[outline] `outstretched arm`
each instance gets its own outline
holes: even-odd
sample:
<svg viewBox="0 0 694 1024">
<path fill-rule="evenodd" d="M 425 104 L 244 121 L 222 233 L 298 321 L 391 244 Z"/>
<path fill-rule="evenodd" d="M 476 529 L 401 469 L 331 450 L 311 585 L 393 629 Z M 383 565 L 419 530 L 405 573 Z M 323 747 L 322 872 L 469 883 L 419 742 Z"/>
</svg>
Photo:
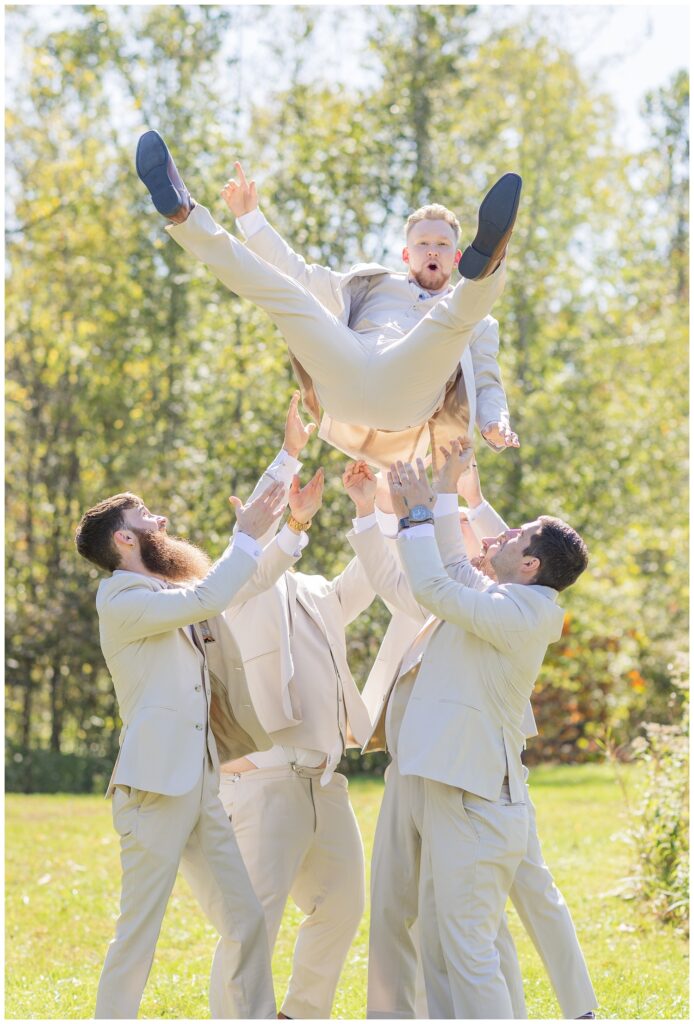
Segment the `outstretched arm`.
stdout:
<svg viewBox="0 0 694 1024">
<path fill-rule="evenodd" d="M 289 496 L 289 489 L 295 476 L 300 471 L 302 464 L 298 459 L 316 428 L 314 424 L 304 425 L 298 410 L 298 406 L 300 395 L 299 391 L 295 391 L 290 402 L 286 418 L 282 448 L 268 468 L 263 472 L 252 493 L 251 500 L 274 483 L 282 483 L 284 487 L 285 506 Z M 260 538 L 260 543 L 263 548 L 272 540 L 279 526 L 279 519 L 272 524 L 266 535 Z"/>
<path fill-rule="evenodd" d="M 410 539 L 421 534 L 435 536 L 446 571 L 450 577 L 473 589 L 484 590 L 490 586 L 490 580 L 471 565 L 466 550 L 460 524 L 457 503 L 457 482 L 460 475 L 473 457 L 473 451 L 467 439 L 459 438 L 451 443 L 450 449 L 440 448 L 445 459 L 437 479 L 438 500 L 429 483 L 423 462 L 419 458 L 417 471 L 409 464 L 398 463 L 391 466 L 388 477 L 394 507 L 399 515 L 407 514 L 407 509 L 418 505 L 433 506 L 447 501 L 451 506 L 451 513 L 435 517 L 435 529 L 431 526 L 412 526 L 403 532 L 406 538 Z"/>
<path fill-rule="evenodd" d="M 444 460 L 435 484 L 440 500 L 450 502 L 454 513 L 436 520 L 436 538 L 445 568 L 451 578 L 470 584 L 469 563 L 476 569 L 480 568 L 481 541 L 483 537 L 494 537 L 508 528 L 504 522 L 484 499 L 481 490 L 475 455 L 468 438 L 460 437 L 448 449 L 440 447 Z M 461 519 L 457 503 L 457 493 L 467 501 L 467 519 Z M 473 577 L 476 589 L 486 589 L 482 577 Z M 484 566 L 485 575 L 490 575 Z M 488 578 L 486 586 L 491 585 Z"/>
<path fill-rule="evenodd" d="M 247 181 L 241 162 L 235 162 L 237 179 L 230 178 L 222 190 L 221 195 L 230 211 L 234 214 L 246 238 L 249 249 L 285 274 L 298 282 L 312 294 L 331 312 L 340 313 L 343 302 L 340 289 L 344 275 L 318 264 L 307 263 L 305 259 L 294 251 L 270 225 L 258 207 L 257 188 L 254 180 Z"/>
<path fill-rule="evenodd" d="M 451 579 L 444 569 L 435 540 L 431 537 L 421 536 L 412 539 L 400 538 L 398 542 L 402 561 L 416 599 L 432 613 L 475 634 L 500 650 L 509 651 L 517 646 L 520 638 L 530 630 L 532 623 L 512 596 L 500 590 L 481 592 Z"/>
<path fill-rule="evenodd" d="M 348 533 L 348 539 L 375 593 L 390 605 L 421 624 L 422 616 L 426 614 L 413 596 L 408 581 L 397 560 L 386 544 L 375 518 L 376 479 L 370 467 L 364 461 L 348 464 L 342 479 L 346 491 L 354 503 L 357 515 L 355 522 L 363 528 L 356 528 Z"/>
<path fill-rule="evenodd" d="M 342 620 L 345 627 L 357 618 L 372 602 L 377 594 L 362 563 L 358 557 L 354 557 L 342 571 L 329 583 L 339 602 L 342 614 Z"/>
<path fill-rule="evenodd" d="M 297 460 L 316 427 L 312 424 L 305 426 L 298 411 L 299 392 L 295 391 L 290 402 L 285 423 L 283 447 L 271 464 L 264 472 L 252 494 L 262 493 L 269 485 L 278 484 L 282 486 L 282 509 L 289 503 L 294 519 L 294 526 L 286 524 L 276 537 L 279 522 L 278 518 L 260 539 L 261 552 L 253 577 L 236 593 L 230 607 L 238 606 L 273 585 L 281 575 L 297 561 L 308 540 L 300 525 L 307 524 L 322 502 L 323 470 L 319 470 L 304 488 L 300 488 L 297 474 L 302 464 Z"/>
<path fill-rule="evenodd" d="M 321 506 L 324 481 L 324 471 L 320 468 L 308 483 L 301 489 L 297 475 L 293 478 L 288 497 L 291 516 L 278 535 L 262 552 L 258 560 L 256 571 L 251 580 L 235 595 L 229 607 L 238 607 L 246 601 L 271 587 L 297 560 L 308 541 L 306 531 L 310 528 L 311 520 Z"/>
<path fill-rule="evenodd" d="M 467 504 L 467 520 L 474 534 L 477 550 L 483 538 L 488 537 L 494 537 L 508 529 L 508 525 L 485 498 L 482 492 L 476 457 L 475 456 L 458 480 L 458 492 Z"/>
<path fill-rule="evenodd" d="M 162 590 L 152 590 L 146 577 L 136 573 L 129 574 L 123 587 L 98 606 L 100 621 L 106 630 L 115 632 L 120 642 L 137 640 L 198 622 L 223 611 L 253 576 L 256 571 L 260 550 L 256 540 L 280 514 L 283 506 L 281 485 L 275 484 L 265 492 L 242 506 L 239 498 L 229 499 L 236 509 L 239 531 L 225 551 L 202 580 L 189 586 L 172 587 Z"/>
<path fill-rule="evenodd" d="M 508 405 L 502 382 L 498 363 L 499 339 L 499 324 L 489 315 L 480 322 L 470 343 L 470 351 L 475 379 L 477 424 L 484 439 L 494 450 L 502 450 L 506 447 L 519 447 L 518 437 L 510 428 Z"/>
</svg>

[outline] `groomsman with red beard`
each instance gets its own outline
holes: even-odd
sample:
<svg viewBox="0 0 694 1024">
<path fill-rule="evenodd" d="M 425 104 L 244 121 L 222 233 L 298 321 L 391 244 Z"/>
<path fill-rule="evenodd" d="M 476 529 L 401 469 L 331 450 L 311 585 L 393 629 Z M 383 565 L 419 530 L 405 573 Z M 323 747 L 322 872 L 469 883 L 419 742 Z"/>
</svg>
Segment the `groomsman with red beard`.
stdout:
<svg viewBox="0 0 694 1024">
<path fill-rule="evenodd" d="M 209 994 L 212 1018 L 272 1019 L 276 1012 L 264 915 L 250 882 L 230 823 L 219 799 L 219 764 L 273 745 L 255 714 L 238 651 L 231 636 L 225 637 L 226 664 L 219 674 L 209 670 L 205 641 L 211 638 L 206 619 L 213 617 L 217 631 L 229 630 L 220 614 L 235 601 L 243 601 L 267 588 L 299 558 L 301 538 L 286 526 L 264 550 L 257 544 L 284 508 L 284 486 L 277 482 L 244 507 L 234 496 L 238 527 L 234 538 L 213 566 L 203 551 L 166 533 L 167 517 L 151 514 L 141 499 L 129 492 L 112 496 L 84 513 L 75 537 L 79 553 L 111 575 L 100 583 L 97 596 L 101 647 L 113 680 L 123 724 L 119 754 L 107 792 L 112 798 L 114 828 L 120 834 L 122 874 L 120 914 L 99 983 L 95 1017 L 135 1019 L 152 962 L 163 917 L 179 866 L 220 937 L 215 956 L 216 974 L 225 980 Z M 321 506 L 323 481 L 321 469 L 304 489 L 293 488 L 289 506 L 297 519 L 305 523 Z"/>
</svg>

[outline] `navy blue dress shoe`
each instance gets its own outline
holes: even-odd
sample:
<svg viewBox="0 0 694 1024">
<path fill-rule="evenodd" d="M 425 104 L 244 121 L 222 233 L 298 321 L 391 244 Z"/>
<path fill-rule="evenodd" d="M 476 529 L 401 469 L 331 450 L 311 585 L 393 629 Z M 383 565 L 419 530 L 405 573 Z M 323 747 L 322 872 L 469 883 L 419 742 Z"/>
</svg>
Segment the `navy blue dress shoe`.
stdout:
<svg viewBox="0 0 694 1024">
<path fill-rule="evenodd" d="M 519 203 L 522 183 L 521 177 L 514 173 L 507 173 L 498 180 L 484 198 L 480 207 L 478 217 L 478 231 L 471 245 L 466 248 L 458 264 L 459 273 L 467 279 L 476 280 L 489 276 L 496 268 L 503 255 L 514 226 Z"/>
<path fill-rule="evenodd" d="M 136 154 L 136 168 L 138 175 L 148 189 L 155 207 L 162 215 L 170 217 L 177 213 L 181 207 L 188 210 L 191 205 L 190 196 L 163 139 L 157 131 L 149 130 L 142 135 L 138 142 Z"/>
</svg>

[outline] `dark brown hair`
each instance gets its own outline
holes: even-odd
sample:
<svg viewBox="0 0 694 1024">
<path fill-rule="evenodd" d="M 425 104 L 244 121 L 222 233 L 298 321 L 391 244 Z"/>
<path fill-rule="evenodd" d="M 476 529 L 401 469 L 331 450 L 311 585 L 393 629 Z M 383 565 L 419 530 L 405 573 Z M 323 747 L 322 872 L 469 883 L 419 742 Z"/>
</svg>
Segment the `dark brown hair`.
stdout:
<svg viewBox="0 0 694 1024">
<path fill-rule="evenodd" d="M 102 569 L 111 572 L 118 568 L 120 561 L 120 556 L 113 539 L 113 534 L 126 526 L 123 513 L 126 509 L 139 507 L 144 504 L 140 498 L 128 491 L 107 498 L 85 512 L 76 530 L 75 541 L 78 552 L 85 558 Z"/>
<path fill-rule="evenodd" d="M 588 550 L 580 535 L 564 521 L 550 516 L 539 516 L 541 528 L 531 539 L 523 554 L 537 557 L 540 561 L 540 568 L 533 583 L 550 587 L 558 591 L 562 591 L 574 583 L 588 565 Z"/>
</svg>

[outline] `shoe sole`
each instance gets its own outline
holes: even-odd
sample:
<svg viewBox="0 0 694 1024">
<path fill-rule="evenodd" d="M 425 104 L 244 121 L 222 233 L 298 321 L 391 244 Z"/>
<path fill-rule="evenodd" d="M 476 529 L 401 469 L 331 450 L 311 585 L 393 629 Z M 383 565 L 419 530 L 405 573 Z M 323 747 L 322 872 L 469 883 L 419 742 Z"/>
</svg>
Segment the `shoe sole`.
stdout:
<svg viewBox="0 0 694 1024">
<path fill-rule="evenodd" d="M 136 168 L 138 175 L 149 190 L 152 200 L 158 212 L 165 216 L 175 214 L 184 201 L 179 192 L 170 181 L 167 171 L 170 154 L 161 136 L 156 131 L 150 130 L 139 138 L 136 153 Z"/>
<path fill-rule="evenodd" d="M 518 209 L 522 184 L 522 178 L 513 172 L 504 175 L 498 180 L 485 197 L 479 209 L 477 234 L 471 245 L 466 248 L 458 264 L 460 274 L 471 281 L 486 277 L 490 269 L 501 257 L 512 232 Z"/>
</svg>

